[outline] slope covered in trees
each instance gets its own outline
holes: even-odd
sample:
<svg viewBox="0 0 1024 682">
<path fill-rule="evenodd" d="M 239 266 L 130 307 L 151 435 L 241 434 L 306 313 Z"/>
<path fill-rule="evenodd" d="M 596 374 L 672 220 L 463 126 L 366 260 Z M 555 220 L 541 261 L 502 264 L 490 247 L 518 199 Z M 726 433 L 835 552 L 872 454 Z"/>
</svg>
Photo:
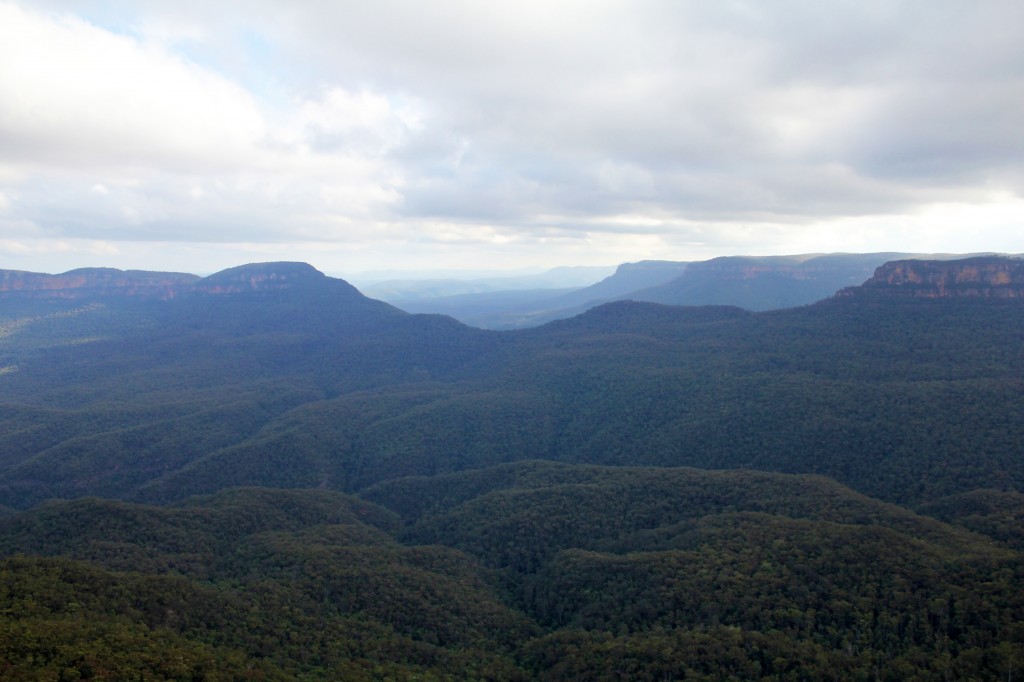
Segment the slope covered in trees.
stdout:
<svg viewBox="0 0 1024 682">
<path fill-rule="evenodd" d="M 966 297 L 902 295 L 884 273 L 869 286 L 812 306 L 768 312 L 619 301 L 537 329 L 502 334 L 473 329 L 445 317 L 406 314 L 302 265 L 247 266 L 185 283 L 176 296 L 19 297 L 8 291 L 0 312 L 0 626 L 0 678 L 401 679 L 673 679 L 1003 679 L 1024 664 L 1021 486 L 1024 482 L 1024 315 L 1019 298 L 972 292 Z M 983 286 L 1013 285 L 1001 275 Z M 957 267 L 942 265 L 944 283 Z"/>
<path fill-rule="evenodd" d="M 130 675 L 217 679 L 558 679 L 626 676 L 638 679 L 805 679 L 999 678 L 1009 665 L 1020 665 L 1024 604 L 1019 588 L 1023 555 L 979 535 L 855 493 L 823 478 L 740 471 L 607 467 L 527 462 L 444 476 L 403 479 L 376 485 L 359 497 L 313 490 L 236 489 L 163 507 L 93 499 L 52 503 L 0 520 L 1 562 L 5 676 L 21 680 L 29 673 L 71 676 L 87 672 L 108 679 Z"/>
<path fill-rule="evenodd" d="M 629 300 L 676 305 L 733 305 L 749 310 L 767 310 L 806 305 L 829 297 L 844 288 L 859 285 L 869 279 L 876 268 L 886 262 L 912 255 L 895 253 L 841 254 L 723 257 L 698 262 L 649 261 L 621 264 L 613 275 L 591 285 L 569 291 L 549 290 L 492 292 L 406 299 L 393 295 L 380 296 L 406 311 L 448 314 L 470 325 L 491 329 L 513 329 L 531 327 L 580 314 L 598 305 L 612 301 Z"/>
<path fill-rule="evenodd" d="M 233 485 L 320 486 L 349 491 L 395 476 L 440 473 L 529 458 L 625 465 L 737 467 L 825 474 L 868 494 L 899 502 L 918 503 L 979 488 L 1018 489 L 1024 481 L 1023 359 L 1024 317 L 1019 300 L 840 298 L 801 308 L 754 314 L 731 308 L 687 308 L 623 302 L 602 306 L 576 318 L 513 334 L 479 331 L 442 317 L 406 315 L 329 278 L 308 276 L 298 287 L 216 295 L 198 293 L 171 301 L 101 304 L 71 315 L 30 319 L 4 339 L 7 371 L 0 375 L 0 504 L 22 508 L 47 498 L 95 494 L 149 501 L 168 501 Z M 55 326 L 56 345 L 31 344 L 33 328 Z"/>
<path fill-rule="evenodd" d="M 428 672 L 458 676 L 477 667 L 504 679 L 517 679 L 509 659 L 510 642 L 530 636 L 536 626 L 501 603 L 475 560 L 444 547 L 404 547 L 391 538 L 397 520 L 383 509 L 334 492 L 249 490 L 233 490 L 166 509 L 93 499 L 49 504 L 0 522 L 4 553 L 56 557 L 62 560 L 10 559 L 0 570 L 7 572 L 5 609 L 13 628 L 36 634 L 11 641 L 12 680 L 47 656 L 46 666 L 71 665 L 62 648 L 73 646 L 85 651 L 114 631 L 127 638 L 150 638 L 152 647 L 164 640 L 181 651 L 193 675 L 204 673 L 207 660 L 226 654 L 226 660 L 253 670 L 252 679 L 273 679 L 309 675 L 317 679 L 378 679 L 383 675 L 410 677 Z M 139 656 L 128 669 L 156 673 L 163 663 Z M 95 626 L 74 636 L 61 634 L 88 617 Z M 100 651 L 91 665 L 95 668 L 108 658 Z"/>
</svg>

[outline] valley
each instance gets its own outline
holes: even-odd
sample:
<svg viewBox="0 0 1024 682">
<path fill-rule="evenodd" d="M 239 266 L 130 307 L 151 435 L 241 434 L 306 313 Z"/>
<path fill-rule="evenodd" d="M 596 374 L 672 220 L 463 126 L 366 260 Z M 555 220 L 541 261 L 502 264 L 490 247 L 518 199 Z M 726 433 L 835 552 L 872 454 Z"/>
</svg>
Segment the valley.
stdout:
<svg viewBox="0 0 1024 682">
<path fill-rule="evenodd" d="M 164 273 L 91 271 L 60 279 L 6 272 L 0 297 L 0 553 L 2 557 L 0 679 L 125 679 L 550 679 L 1000 679 L 1024 663 L 1023 528 L 1024 444 L 1024 261 L 985 255 L 966 259 L 873 261 L 864 285 L 837 269 L 829 293 L 794 306 L 741 306 L 707 281 L 725 299 L 686 306 L 639 300 L 613 300 L 541 326 L 505 331 L 478 329 L 443 315 L 410 314 L 300 263 L 243 265 L 205 278 Z M 776 302 L 798 279 L 772 290 L 763 278 L 751 286 Z"/>
</svg>

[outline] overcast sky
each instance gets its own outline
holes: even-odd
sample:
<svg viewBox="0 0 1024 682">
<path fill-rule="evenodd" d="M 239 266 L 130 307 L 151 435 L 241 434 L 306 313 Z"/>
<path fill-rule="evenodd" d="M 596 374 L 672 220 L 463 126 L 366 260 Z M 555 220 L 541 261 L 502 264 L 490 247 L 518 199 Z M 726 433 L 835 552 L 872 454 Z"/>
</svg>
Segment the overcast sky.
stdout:
<svg viewBox="0 0 1024 682">
<path fill-rule="evenodd" d="M 888 251 L 935 252 L 1024 252 L 1024 3 L 1019 0 L 703 0 L 591 0 L 291 2 L 280 0 L 0 0 L 0 268 L 55 272 L 88 265 L 206 273 L 246 262 L 298 259 L 339 275 L 375 269 L 511 268 L 609 264 L 645 259 L 696 260 L 720 255 Z"/>
</svg>

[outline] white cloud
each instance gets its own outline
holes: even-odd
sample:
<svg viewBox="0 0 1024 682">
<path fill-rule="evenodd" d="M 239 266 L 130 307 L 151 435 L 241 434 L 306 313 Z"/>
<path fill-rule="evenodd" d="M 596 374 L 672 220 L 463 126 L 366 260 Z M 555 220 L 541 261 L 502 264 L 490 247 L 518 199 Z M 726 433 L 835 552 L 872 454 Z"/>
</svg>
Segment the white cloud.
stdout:
<svg viewBox="0 0 1024 682">
<path fill-rule="evenodd" d="M 119 166 L 158 167 L 188 172 L 241 164 L 251 159 L 252 145 L 265 135 L 265 124 L 251 97 L 241 88 L 175 56 L 96 27 L 68 15 L 51 16 L 31 13 L 9 3 L 0 5 L 0 149 L 8 163 L 15 161 L 35 167 L 115 168 Z"/>
<path fill-rule="evenodd" d="M 319 153 L 342 152 L 348 155 L 357 152 L 372 156 L 385 154 L 401 142 L 410 128 L 418 125 L 419 116 L 414 109 L 407 108 L 399 112 L 394 109 L 388 99 L 378 94 L 366 91 L 351 93 L 336 87 L 326 91 L 320 99 L 307 99 L 298 104 L 294 117 L 277 133 L 282 142 Z"/>
<path fill-rule="evenodd" d="M 964 3 L 784 0 L 707 3 L 694 0 L 465 2 L 281 3 L 275 1 L 37 0 L 31 5 L 0 2 L 0 186 L 1 236 L 49 235 L 56 239 L 195 244 L 205 253 L 228 244 L 301 244 L 338 260 L 358 251 L 360 259 L 453 257 L 605 262 L 608 256 L 685 258 L 718 252 L 828 251 L 863 243 L 866 250 L 915 249 L 908 242 L 963 244 L 951 229 L 927 229 L 951 207 L 971 227 L 969 243 L 1012 243 L 1017 211 L 992 211 L 1024 196 L 1024 46 L 1019 39 L 1024 4 L 1011 0 Z"/>
<path fill-rule="evenodd" d="M 110 32 L 70 16 L 35 14 L 5 3 L 0 10 L 0 152 L 23 196 L 18 211 L 40 228 L 64 239 L 88 233 L 119 239 L 227 241 L 236 240 L 340 237 L 332 216 L 369 218 L 396 199 L 393 187 L 401 184 L 401 174 L 387 164 L 384 157 L 418 125 L 419 112 L 408 99 L 396 102 L 366 90 L 351 93 L 334 86 L 316 96 L 293 100 L 268 119 L 254 97 L 219 75 L 156 47 Z M 88 195 L 117 199 L 100 204 Z"/>
</svg>

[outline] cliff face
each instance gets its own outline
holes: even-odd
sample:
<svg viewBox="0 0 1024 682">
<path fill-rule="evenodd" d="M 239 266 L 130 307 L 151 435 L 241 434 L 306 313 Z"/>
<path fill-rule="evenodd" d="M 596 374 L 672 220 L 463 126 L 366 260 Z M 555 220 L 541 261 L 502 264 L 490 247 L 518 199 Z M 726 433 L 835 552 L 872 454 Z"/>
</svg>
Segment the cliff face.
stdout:
<svg viewBox="0 0 1024 682">
<path fill-rule="evenodd" d="M 690 264 L 682 275 L 665 284 L 630 294 L 633 299 L 673 305 L 735 305 L 750 310 L 766 310 L 806 305 L 832 296 L 842 288 L 861 283 L 870 278 L 877 266 L 893 259 L 894 254 L 874 253 L 870 254 L 838 254 L 755 257 L 723 257 Z"/>
<path fill-rule="evenodd" d="M 297 287 L 322 284 L 329 279 L 313 267 L 303 263 L 262 263 L 231 268 L 203 278 L 191 274 L 116 270 L 109 268 L 92 268 L 75 270 L 56 275 L 7 270 L 0 270 L 0 299 L 67 299 L 72 300 L 102 297 L 124 297 L 167 300 L 186 294 L 231 294 L 289 289 Z M 333 280 L 334 289 L 341 287 L 341 280 Z"/>
<path fill-rule="evenodd" d="M 9 298 L 13 296 L 35 299 L 81 299 L 99 296 L 122 296 L 159 299 L 172 298 L 198 280 L 197 276 L 189 274 L 135 271 L 125 271 L 109 268 L 86 268 L 55 275 L 7 270 L 0 270 L 0 297 Z"/>
<path fill-rule="evenodd" d="M 838 281 L 847 280 L 852 284 L 865 281 L 879 265 L 898 258 L 906 258 L 911 254 L 889 253 L 847 254 L 837 253 L 813 255 L 745 257 L 739 256 L 720 257 L 691 265 L 691 272 L 711 275 L 720 280 L 749 280 L 770 277 L 793 280 L 812 280 L 825 279 Z"/>
<path fill-rule="evenodd" d="M 325 275 L 308 264 L 288 262 L 276 262 L 244 265 L 224 270 L 197 281 L 190 290 L 208 294 L 225 294 L 283 290 L 305 285 L 322 283 L 327 279 Z"/>
<path fill-rule="evenodd" d="M 846 297 L 853 296 L 885 294 L 903 297 L 928 298 L 952 298 L 975 297 L 998 298 L 1024 298 L 1024 259 L 1011 257 L 986 256 L 957 260 L 905 260 L 889 262 L 877 268 L 873 277 L 861 286 L 842 290 L 837 295 Z"/>
</svg>

